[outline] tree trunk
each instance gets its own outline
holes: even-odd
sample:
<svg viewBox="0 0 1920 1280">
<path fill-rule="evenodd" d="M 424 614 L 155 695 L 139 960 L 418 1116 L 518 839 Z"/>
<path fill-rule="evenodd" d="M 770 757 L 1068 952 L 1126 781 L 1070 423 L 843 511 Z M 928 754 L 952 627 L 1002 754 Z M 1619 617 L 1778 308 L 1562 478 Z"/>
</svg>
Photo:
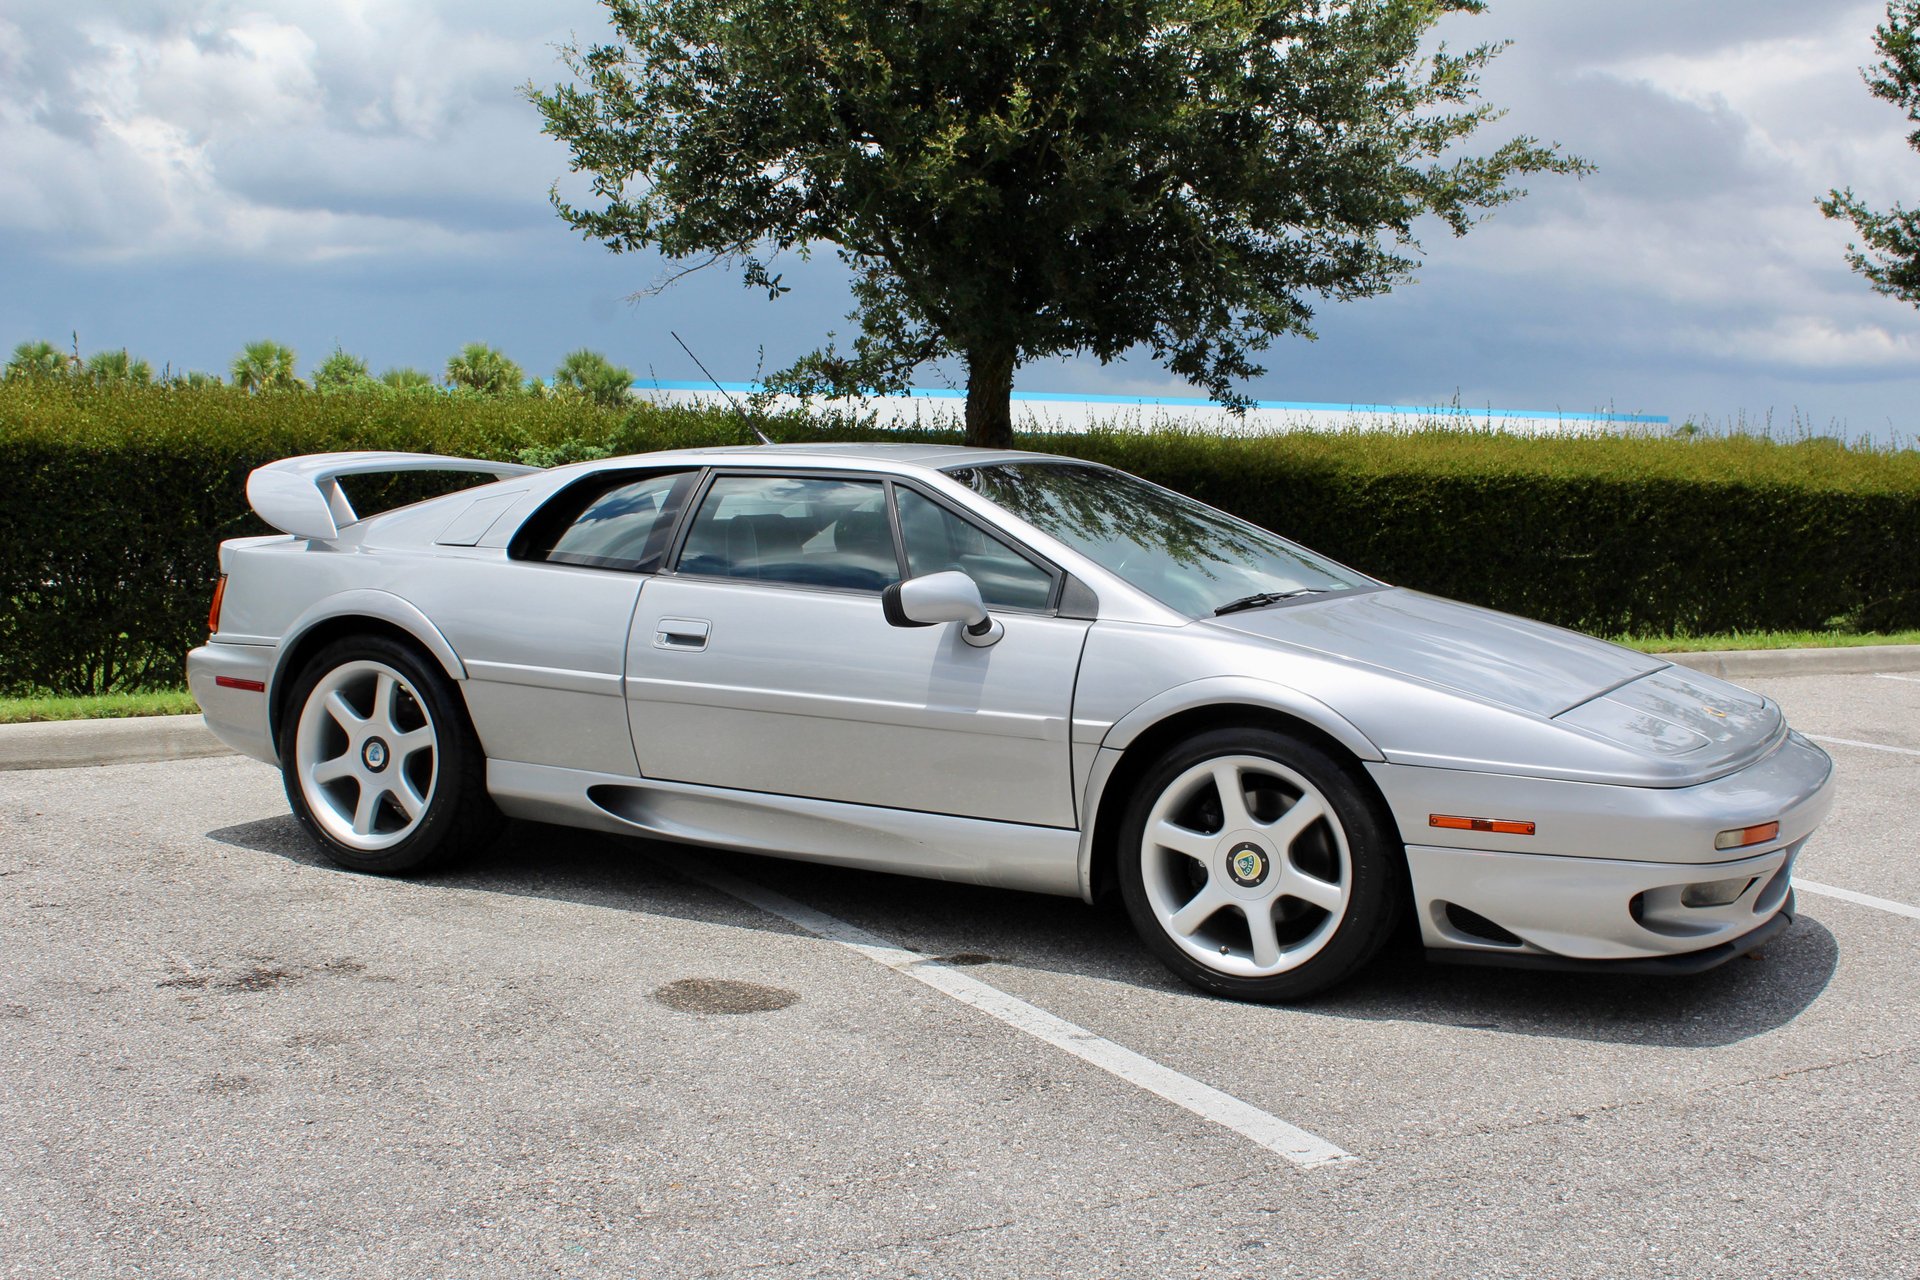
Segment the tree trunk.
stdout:
<svg viewBox="0 0 1920 1280">
<path fill-rule="evenodd" d="M 1010 400 L 1015 361 L 1012 349 L 971 350 L 967 354 L 968 382 L 965 416 L 965 443 L 970 446 L 1001 449 L 1013 447 Z"/>
</svg>

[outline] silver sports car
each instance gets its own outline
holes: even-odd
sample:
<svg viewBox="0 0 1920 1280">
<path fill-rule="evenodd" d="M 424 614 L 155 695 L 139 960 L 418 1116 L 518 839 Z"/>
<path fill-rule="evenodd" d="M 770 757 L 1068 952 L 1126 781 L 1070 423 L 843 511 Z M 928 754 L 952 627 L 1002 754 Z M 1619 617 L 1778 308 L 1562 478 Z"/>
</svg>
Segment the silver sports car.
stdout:
<svg viewBox="0 0 1920 1280">
<path fill-rule="evenodd" d="M 1110 468 L 1053 456 L 924 445 L 703 448 L 546 469 L 418 455 L 355 452 L 288 459 L 252 473 L 251 505 L 281 534 L 224 543 L 209 642 L 188 656 L 189 681 L 212 729 L 238 750 L 281 768 L 292 810 L 334 860 L 353 869 L 400 874 L 442 864 L 485 843 L 504 816 L 1092 900 L 1116 888 L 1147 947 L 1201 990 L 1255 1001 L 1298 998 L 1336 984 L 1368 961 L 1409 912 L 1434 958 L 1631 972 L 1701 970 L 1760 945 L 1791 923 L 1791 865 L 1832 802 L 1832 763 L 1763 696 L 1579 634 L 1384 584 L 1220 511 Z M 502 479 L 360 520 L 338 482 L 355 474 L 429 469 L 490 473 Z"/>
</svg>

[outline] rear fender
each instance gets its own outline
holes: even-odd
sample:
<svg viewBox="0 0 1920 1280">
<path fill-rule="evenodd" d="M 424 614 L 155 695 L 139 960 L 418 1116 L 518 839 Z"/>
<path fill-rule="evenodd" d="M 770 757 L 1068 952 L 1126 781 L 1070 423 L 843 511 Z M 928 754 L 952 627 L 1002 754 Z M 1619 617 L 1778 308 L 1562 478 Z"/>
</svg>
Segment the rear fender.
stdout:
<svg viewBox="0 0 1920 1280">
<path fill-rule="evenodd" d="M 289 659 L 301 649 L 301 641 L 317 627 L 337 619 L 366 618 L 391 625 L 411 637 L 437 661 L 450 679 L 463 682 L 468 676 L 463 663 L 442 632 L 417 607 L 401 597 L 388 592 L 370 589 L 356 589 L 329 596 L 310 607 L 291 624 L 279 645 L 272 685 L 297 674 L 287 669 Z"/>
</svg>

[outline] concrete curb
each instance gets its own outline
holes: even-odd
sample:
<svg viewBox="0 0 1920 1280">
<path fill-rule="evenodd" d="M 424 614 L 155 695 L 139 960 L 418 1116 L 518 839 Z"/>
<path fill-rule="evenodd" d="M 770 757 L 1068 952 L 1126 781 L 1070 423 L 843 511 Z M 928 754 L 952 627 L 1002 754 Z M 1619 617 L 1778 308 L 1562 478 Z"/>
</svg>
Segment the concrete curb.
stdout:
<svg viewBox="0 0 1920 1280">
<path fill-rule="evenodd" d="M 231 754 L 231 750 L 208 730 L 201 714 L 0 725 L 0 771 L 63 768 L 195 758 Z"/>
<path fill-rule="evenodd" d="M 78 767 L 184 759 L 233 754 L 207 729 L 200 714 L 11 725 L 0 725 L 0 771 Z M 1699 652 L 1657 655 L 1678 665 L 1731 680 L 1800 675 L 1920 671 L 1920 644 L 1842 648 Z"/>
<path fill-rule="evenodd" d="M 1700 652 L 1655 655 L 1685 667 L 1730 680 L 1818 674 L 1861 674 L 1920 670 L 1920 645 L 1885 645 L 1831 648 Z"/>
</svg>

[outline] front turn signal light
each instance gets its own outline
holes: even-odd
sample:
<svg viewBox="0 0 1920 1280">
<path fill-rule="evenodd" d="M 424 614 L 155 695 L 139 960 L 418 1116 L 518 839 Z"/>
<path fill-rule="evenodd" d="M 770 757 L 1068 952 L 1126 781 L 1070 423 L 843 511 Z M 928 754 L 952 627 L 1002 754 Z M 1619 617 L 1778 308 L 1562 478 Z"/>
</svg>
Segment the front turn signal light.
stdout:
<svg viewBox="0 0 1920 1280">
<path fill-rule="evenodd" d="M 1780 830 L 1780 822 L 1774 821 L 1767 823 L 1719 832 L 1715 839 L 1715 849 L 1720 850 L 1736 849 L 1767 842 L 1776 838 Z"/>
<path fill-rule="evenodd" d="M 216 634 L 219 629 L 220 616 L 228 577 L 224 573 L 219 579 L 212 597 L 208 618 L 208 628 L 210 634 Z"/>
<path fill-rule="evenodd" d="M 1430 827 L 1525 836 L 1533 836 L 1536 832 L 1536 824 L 1531 821 L 1430 814 Z"/>
</svg>

